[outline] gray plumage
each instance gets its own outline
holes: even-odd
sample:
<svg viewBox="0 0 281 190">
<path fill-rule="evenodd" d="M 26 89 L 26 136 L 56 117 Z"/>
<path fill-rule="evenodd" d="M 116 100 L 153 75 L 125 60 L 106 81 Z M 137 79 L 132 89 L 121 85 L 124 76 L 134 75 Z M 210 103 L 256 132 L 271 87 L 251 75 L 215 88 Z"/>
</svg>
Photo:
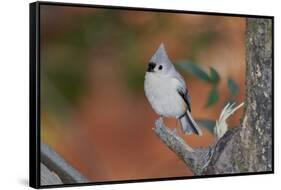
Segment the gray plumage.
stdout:
<svg viewBox="0 0 281 190">
<path fill-rule="evenodd" d="M 149 61 L 148 68 L 145 77 L 144 86 L 145 94 L 155 112 L 162 117 L 173 117 L 179 119 L 181 126 L 182 130 L 185 134 L 189 134 L 194 133 L 201 136 L 202 132 L 193 119 L 191 115 L 190 100 L 188 92 L 183 78 L 176 70 L 174 66 L 171 62 L 165 50 L 163 42 L 159 47 L 153 55 Z"/>
</svg>

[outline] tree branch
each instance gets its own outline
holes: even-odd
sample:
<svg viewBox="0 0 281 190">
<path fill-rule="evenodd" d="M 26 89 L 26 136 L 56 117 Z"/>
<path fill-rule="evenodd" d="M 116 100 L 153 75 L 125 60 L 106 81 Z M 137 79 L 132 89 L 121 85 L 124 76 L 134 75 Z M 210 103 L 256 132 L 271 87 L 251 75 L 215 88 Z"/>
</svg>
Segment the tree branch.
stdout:
<svg viewBox="0 0 281 190">
<path fill-rule="evenodd" d="M 155 128 L 153 128 L 154 131 L 157 135 L 167 147 L 173 151 L 180 159 L 184 161 L 186 165 L 188 165 L 194 174 L 200 174 L 202 171 L 202 169 L 207 161 L 211 155 L 211 149 L 209 148 L 198 148 L 194 150 L 188 145 L 186 144 L 184 140 L 177 135 L 176 132 L 172 132 L 170 129 L 166 128 L 162 118 L 159 118 L 155 123 Z"/>
<path fill-rule="evenodd" d="M 272 81 L 272 19 L 247 18 L 246 41 L 246 96 L 245 103 L 246 107 L 243 119 L 238 127 L 228 130 L 226 120 L 240 105 L 232 111 L 232 106 L 226 107 L 223 111 L 217 123 L 215 130 L 216 140 L 215 144 L 207 148 L 201 148 L 193 149 L 189 146 L 175 133 L 166 128 L 162 120 L 160 119 L 156 121 L 154 131 L 166 146 L 171 150 L 193 171 L 194 175 L 203 175 L 218 174 L 251 172 L 268 171 L 272 171 Z"/>
<path fill-rule="evenodd" d="M 156 120 L 155 125 L 153 129 L 156 134 L 168 148 L 174 152 L 188 167 L 193 173 L 195 175 L 211 174 L 214 170 L 215 164 L 222 155 L 216 153 L 221 153 L 221 150 L 227 146 L 231 142 L 231 138 L 241 129 L 239 128 L 235 128 L 227 131 L 226 119 L 232 114 L 239 108 L 243 105 L 243 103 L 233 109 L 233 104 L 229 106 L 228 104 L 223 110 L 219 120 L 216 125 L 214 131 L 221 131 L 216 134 L 217 141 L 212 145 L 206 148 L 201 147 L 194 149 L 187 144 L 186 144 L 184 140 L 176 134 L 176 131 L 172 131 L 168 128 L 165 125 L 162 118 Z M 224 157 L 228 156 L 227 153 Z M 216 172 L 219 168 L 216 168 Z"/>
<path fill-rule="evenodd" d="M 66 184 L 73 183 L 82 183 L 89 182 L 89 180 L 81 174 L 69 164 L 55 152 L 46 145 L 45 144 L 41 144 L 41 170 L 42 168 L 41 172 L 41 182 L 45 181 L 47 185 L 54 184 L 58 184 L 62 183 Z"/>
</svg>

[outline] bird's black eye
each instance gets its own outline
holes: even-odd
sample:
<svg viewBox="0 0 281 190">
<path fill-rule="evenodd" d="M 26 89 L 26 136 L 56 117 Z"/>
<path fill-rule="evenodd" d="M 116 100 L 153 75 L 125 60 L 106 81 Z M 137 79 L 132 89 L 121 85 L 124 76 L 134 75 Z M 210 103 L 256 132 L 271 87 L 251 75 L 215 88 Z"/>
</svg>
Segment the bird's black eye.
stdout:
<svg viewBox="0 0 281 190">
<path fill-rule="evenodd" d="M 161 65 L 159 65 L 159 70 L 162 70 L 163 66 Z"/>
</svg>

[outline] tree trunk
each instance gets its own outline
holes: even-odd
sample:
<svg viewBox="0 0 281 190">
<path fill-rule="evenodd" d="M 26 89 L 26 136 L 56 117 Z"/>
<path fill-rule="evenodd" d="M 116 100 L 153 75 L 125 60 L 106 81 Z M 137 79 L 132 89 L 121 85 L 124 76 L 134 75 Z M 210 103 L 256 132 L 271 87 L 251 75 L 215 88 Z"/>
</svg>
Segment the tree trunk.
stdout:
<svg viewBox="0 0 281 190">
<path fill-rule="evenodd" d="M 226 174 L 250 172 L 268 172 L 273 170 L 272 156 L 272 126 L 273 128 L 272 115 L 273 114 L 272 105 L 272 19 L 251 18 L 247 18 L 246 37 L 246 89 L 245 110 L 243 118 L 239 127 L 229 130 L 219 139 L 215 145 L 212 145 L 204 150 L 196 148 L 193 152 L 188 149 L 184 149 L 183 141 L 176 136 L 176 134 L 165 132 L 163 123 L 157 123 L 154 129 L 155 133 L 160 137 L 164 144 L 177 154 L 194 173 L 196 175 Z M 162 134 L 166 133 L 168 137 Z"/>
</svg>

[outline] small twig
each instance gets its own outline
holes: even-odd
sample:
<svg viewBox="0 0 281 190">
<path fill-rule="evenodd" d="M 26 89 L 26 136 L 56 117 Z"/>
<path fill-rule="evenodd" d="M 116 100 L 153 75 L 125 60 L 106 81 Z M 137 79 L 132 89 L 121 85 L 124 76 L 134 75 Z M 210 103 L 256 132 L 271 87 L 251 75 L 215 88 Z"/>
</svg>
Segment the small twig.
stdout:
<svg viewBox="0 0 281 190">
<path fill-rule="evenodd" d="M 228 129 L 228 125 L 226 121 L 231 115 L 235 113 L 235 111 L 236 111 L 244 105 L 244 102 L 241 103 L 241 104 L 235 107 L 234 108 L 235 103 L 229 104 L 231 103 L 229 103 L 225 106 L 221 112 L 219 119 L 216 122 L 216 124 L 214 128 L 214 133 L 216 140 L 220 139 L 225 133 Z"/>
</svg>

